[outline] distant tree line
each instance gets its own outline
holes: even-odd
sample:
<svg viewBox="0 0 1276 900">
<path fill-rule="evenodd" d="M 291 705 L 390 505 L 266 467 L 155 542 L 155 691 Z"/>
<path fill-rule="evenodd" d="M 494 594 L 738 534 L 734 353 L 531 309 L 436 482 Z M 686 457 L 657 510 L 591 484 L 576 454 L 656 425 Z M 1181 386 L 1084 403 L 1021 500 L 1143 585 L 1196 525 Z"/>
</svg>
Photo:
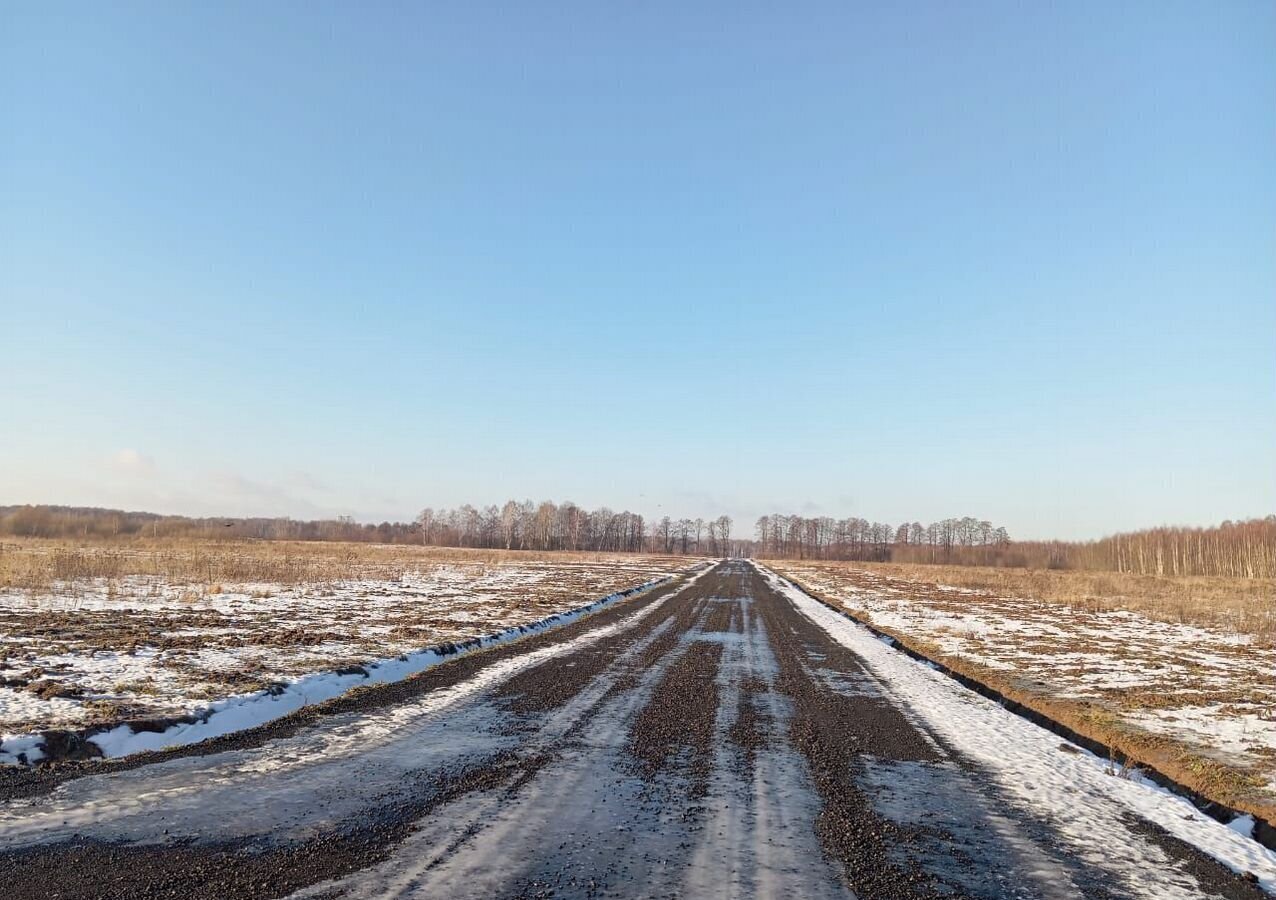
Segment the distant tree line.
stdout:
<svg viewBox="0 0 1276 900">
<path fill-rule="evenodd" d="M 562 503 L 509 500 L 501 506 L 474 507 L 468 504 L 456 509 L 440 510 L 425 508 L 414 521 L 422 543 L 443 546 L 549 551 L 555 550 L 641 552 L 690 555 L 727 556 L 740 549 L 731 543 L 732 520 L 727 515 L 711 519 L 646 519 L 638 514 L 601 507 L 591 512 L 569 501 Z"/>
<path fill-rule="evenodd" d="M 412 522 L 357 523 L 350 517 L 311 521 L 282 518 L 201 518 L 64 506 L 0 506 L 0 536 L 71 539 L 168 538 L 342 541 L 427 544 L 436 546 L 548 551 L 561 550 L 896 562 L 1116 571 L 1148 575 L 1276 578 L 1276 515 L 1204 528 L 1160 527 L 1085 542 L 1012 541 L 1005 528 L 971 517 L 946 519 L 926 525 L 916 521 L 893 525 L 861 519 L 772 514 L 757 519 L 754 540 L 734 536 L 731 517 L 648 519 L 630 511 L 587 510 L 575 504 L 510 500 L 502 505 L 423 510 Z"/>
<path fill-rule="evenodd" d="M 191 517 L 95 508 L 27 505 L 0 507 L 0 535 L 67 539 L 166 538 L 345 541 L 395 543 L 420 541 L 411 523 L 356 523 L 352 517 L 309 521 L 280 517 L 271 518 Z"/>
<path fill-rule="evenodd" d="M 761 556 L 772 558 L 926 562 L 962 562 L 968 564 L 996 564 L 998 553 L 1012 545 L 1006 529 L 975 518 L 947 519 L 927 525 L 916 522 L 893 525 L 859 518 L 806 517 L 795 515 L 771 514 L 757 519 L 755 552 Z"/>
<path fill-rule="evenodd" d="M 356 523 L 351 517 L 312 521 L 284 518 L 200 518 L 94 508 L 55 506 L 0 506 L 0 536 L 76 539 L 163 538 L 337 541 L 428 544 L 433 546 L 542 551 L 560 550 L 655 553 L 716 556 L 739 555 L 747 551 L 748 542 L 732 541 L 732 519 L 726 515 L 711 519 L 646 519 L 638 514 L 606 508 L 587 510 L 572 502 L 510 501 L 500 506 L 477 507 L 467 504 L 455 509 L 425 509 L 411 522 Z"/>
<path fill-rule="evenodd" d="M 893 526 L 857 518 L 841 519 L 775 514 L 757 519 L 754 554 L 767 558 L 823 559 L 1110 571 L 1150 575 L 1276 578 L 1276 516 L 1205 527 L 1161 527 L 1114 535 L 1093 541 L 1012 541 L 1005 528 L 974 518 L 947 519 L 926 525 L 916 522 Z"/>
<path fill-rule="evenodd" d="M 1210 576 L 1256 578 L 1276 578 L 1276 514 L 1264 518 L 1225 523 L 1211 527 L 1162 527 L 1115 535 L 1091 542 L 1041 545 L 1049 555 L 1048 566 L 1171 576 Z"/>
</svg>

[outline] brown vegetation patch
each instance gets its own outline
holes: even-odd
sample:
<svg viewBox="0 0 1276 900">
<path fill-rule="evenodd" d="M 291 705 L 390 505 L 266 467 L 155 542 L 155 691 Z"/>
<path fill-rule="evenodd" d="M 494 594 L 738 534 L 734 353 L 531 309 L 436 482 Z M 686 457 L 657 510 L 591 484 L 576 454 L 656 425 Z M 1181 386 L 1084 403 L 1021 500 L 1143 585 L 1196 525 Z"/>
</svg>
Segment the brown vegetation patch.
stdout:
<svg viewBox="0 0 1276 900">
<path fill-rule="evenodd" d="M 0 711 L 0 729 L 10 733 L 83 726 L 100 721 L 100 709 L 89 709 L 87 702 L 120 702 L 159 717 L 180 714 L 225 688 L 239 693 L 312 672 L 463 642 L 513 626 L 526 625 L 690 565 L 688 560 L 671 561 L 631 555 L 509 553 L 363 544 L 172 540 L 149 542 L 133 540 L 70 546 L 50 541 L 27 540 L 5 546 L 0 555 L 0 632 L 10 639 L 0 647 L 0 690 L 23 687 L 34 679 L 21 673 L 54 657 L 70 657 L 62 679 L 81 687 L 84 703 L 45 705 L 30 701 Z M 138 670 L 152 668 L 161 688 L 143 693 L 114 691 L 114 684 L 138 685 Z M 134 660 L 90 658 L 99 654 L 139 657 Z"/>
<path fill-rule="evenodd" d="M 831 607 L 860 620 L 895 639 L 902 647 L 941 664 L 957 674 L 992 690 L 1011 701 L 1090 740 L 1111 748 L 1117 756 L 1151 769 L 1214 802 L 1255 815 L 1268 821 L 1276 820 L 1276 799 L 1264 788 L 1269 776 L 1212 757 L 1205 748 L 1188 745 L 1175 737 L 1154 733 L 1122 720 L 1122 710 L 1171 708 L 1154 692 L 1126 689 L 1110 692 L 1124 702 L 1115 703 L 1061 696 L 1054 681 L 1025 678 L 1023 671 L 994 668 L 968 656 L 947 652 L 934 642 L 873 622 L 870 617 L 849 609 L 845 604 L 801 584 L 791 569 L 785 574 L 806 592 Z M 1249 693 L 1197 693 L 1193 696 L 1250 697 Z"/>
<path fill-rule="evenodd" d="M 154 578 L 170 584 L 192 585 L 194 598 L 217 593 L 226 585 L 255 583 L 288 586 L 334 584 L 353 581 L 394 581 L 406 574 L 441 565 L 516 565 L 541 562 L 629 565 L 644 560 L 663 560 L 673 568 L 684 568 L 689 562 L 685 557 L 565 551 L 514 551 L 335 541 L 231 540 L 190 537 L 157 538 L 122 538 L 79 541 L 32 538 L 12 538 L 0 543 L 0 589 L 17 589 L 37 593 L 59 592 L 74 597 L 75 585 L 99 579 L 117 581 L 133 576 Z"/>
<path fill-rule="evenodd" d="M 54 679 L 43 679 L 26 685 L 26 691 L 42 699 L 69 698 L 76 698 L 82 696 L 83 692 L 80 688 Z"/>
<path fill-rule="evenodd" d="M 1087 612 L 1136 611 L 1157 620 L 1183 624 L 1220 625 L 1276 642 L 1276 579 L 1266 578 L 1142 575 L 1132 573 L 887 563 L 820 563 L 825 567 L 840 569 L 853 579 L 856 569 L 875 574 L 879 581 L 860 583 L 865 587 L 889 587 L 909 591 L 935 592 L 937 583 L 980 591 L 999 597 L 1029 598 L 1033 601 L 1072 606 Z"/>
<path fill-rule="evenodd" d="M 613 604 L 558 629 L 535 634 L 447 662 L 400 681 L 355 688 L 331 700 L 306 706 L 284 717 L 253 728 L 162 751 L 146 752 L 109 760 L 86 762 L 78 760 L 60 761 L 56 756 L 51 764 L 32 767 L 0 766 L 0 803 L 17 798 L 43 795 L 66 781 L 87 775 L 124 771 L 162 761 L 256 747 L 314 724 L 324 717 L 381 708 L 410 701 L 429 692 L 449 688 L 468 680 L 497 661 L 573 639 L 593 628 L 610 624 L 678 588 L 683 579 L 676 579 L 667 586 Z M 83 738 L 83 732 L 62 732 L 74 739 Z"/>
</svg>

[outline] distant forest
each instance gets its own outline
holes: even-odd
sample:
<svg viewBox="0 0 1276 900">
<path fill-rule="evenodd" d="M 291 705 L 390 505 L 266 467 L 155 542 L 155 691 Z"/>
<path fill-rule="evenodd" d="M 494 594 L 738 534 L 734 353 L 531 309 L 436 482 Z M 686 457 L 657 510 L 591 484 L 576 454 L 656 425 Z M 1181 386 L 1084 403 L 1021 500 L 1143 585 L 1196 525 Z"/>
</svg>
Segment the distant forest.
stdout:
<svg viewBox="0 0 1276 900">
<path fill-rule="evenodd" d="M 1153 575 L 1276 578 L 1276 515 L 1207 527 L 1162 527 L 1119 534 L 1092 541 L 1012 541 L 1004 529 L 974 518 L 946 519 L 926 526 L 916 522 L 894 526 L 862 520 L 773 515 L 758 519 L 753 553 L 764 558 L 826 559 L 1108 571 Z"/>
<path fill-rule="evenodd" d="M 408 543 L 453 547 L 548 551 L 558 550 L 917 563 L 1114 571 L 1140 574 L 1276 578 L 1276 515 L 1204 528 L 1160 527 L 1082 542 L 1014 541 L 1003 527 L 969 517 L 893 525 L 856 518 L 839 519 L 778 514 L 759 517 L 749 538 L 737 533 L 729 516 L 706 519 L 649 519 L 629 511 L 587 510 L 571 502 L 510 501 L 500 506 L 425 509 L 411 522 L 357 523 L 350 517 L 312 521 L 283 518 L 198 518 L 91 508 L 51 506 L 0 506 L 0 536 L 82 540 L 145 539 L 232 539 Z"/>
</svg>

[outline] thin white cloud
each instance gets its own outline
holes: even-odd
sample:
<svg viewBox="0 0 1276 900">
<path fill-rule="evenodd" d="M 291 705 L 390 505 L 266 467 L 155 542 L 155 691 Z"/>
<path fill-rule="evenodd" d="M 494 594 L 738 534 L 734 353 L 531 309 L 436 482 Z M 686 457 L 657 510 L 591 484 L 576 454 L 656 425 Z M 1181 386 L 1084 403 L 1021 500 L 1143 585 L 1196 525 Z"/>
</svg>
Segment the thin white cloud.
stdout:
<svg viewBox="0 0 1276 900">
<path fill-rule="evenodd" d="M 121 449 L 116 452 L 112 458 L 112 464 L 115 469 L 122 472 L 134 474 L 148 474 L 154 470 L 156 464 L 152 458 L 134 449 Z"/>
</svg>

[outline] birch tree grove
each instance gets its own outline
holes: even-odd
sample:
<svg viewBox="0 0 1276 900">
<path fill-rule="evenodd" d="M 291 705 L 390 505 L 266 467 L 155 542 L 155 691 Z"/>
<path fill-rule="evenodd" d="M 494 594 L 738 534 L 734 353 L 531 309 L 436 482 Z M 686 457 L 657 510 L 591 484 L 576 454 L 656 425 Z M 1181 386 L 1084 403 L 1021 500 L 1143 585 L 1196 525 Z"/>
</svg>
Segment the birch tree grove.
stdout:
<svg viewBox="0 0 1276 900">
<path fill-rule="evenodd" d="M 1073 567 L 1166 576 L 1211 576 L 1253 578 L 1276 578 L 1276 515 L 1264 519 L 1225 523 L 1211 528 L 1158 528 L 1111 536 L 1095 542 L 1069 546 L 1064 554 Z"/>
<path fill-rule="evenodd" d="M 994 527 L 992 523 L 971 518 L 947 519 L 925 526 L 915 522 L 895 526 L 859 518 L 804 517 L 795 515 L 773 514 L 757 519 L 754 552 L 761 557 L 780 558 L 879 561 L 997 563 L 997 554 L 1012 546 L 1005 528 Z"/>
<path fill-rule="evenodd" d="M 642 516 L 628 511 L 616 512 L 604 507 L 589 512 L 570 502 L 560 503 L 510 500 L 501 506 L 478 508 L 468 505 L 452 510 L 424 509 L 413 522 L 421 543 L 440 546 L 517 550 L 556 551 L 651 552 Z M 681 534 L 670 527 L 660 552 L 690 551 L 672 545 Z"/>
</svg>

